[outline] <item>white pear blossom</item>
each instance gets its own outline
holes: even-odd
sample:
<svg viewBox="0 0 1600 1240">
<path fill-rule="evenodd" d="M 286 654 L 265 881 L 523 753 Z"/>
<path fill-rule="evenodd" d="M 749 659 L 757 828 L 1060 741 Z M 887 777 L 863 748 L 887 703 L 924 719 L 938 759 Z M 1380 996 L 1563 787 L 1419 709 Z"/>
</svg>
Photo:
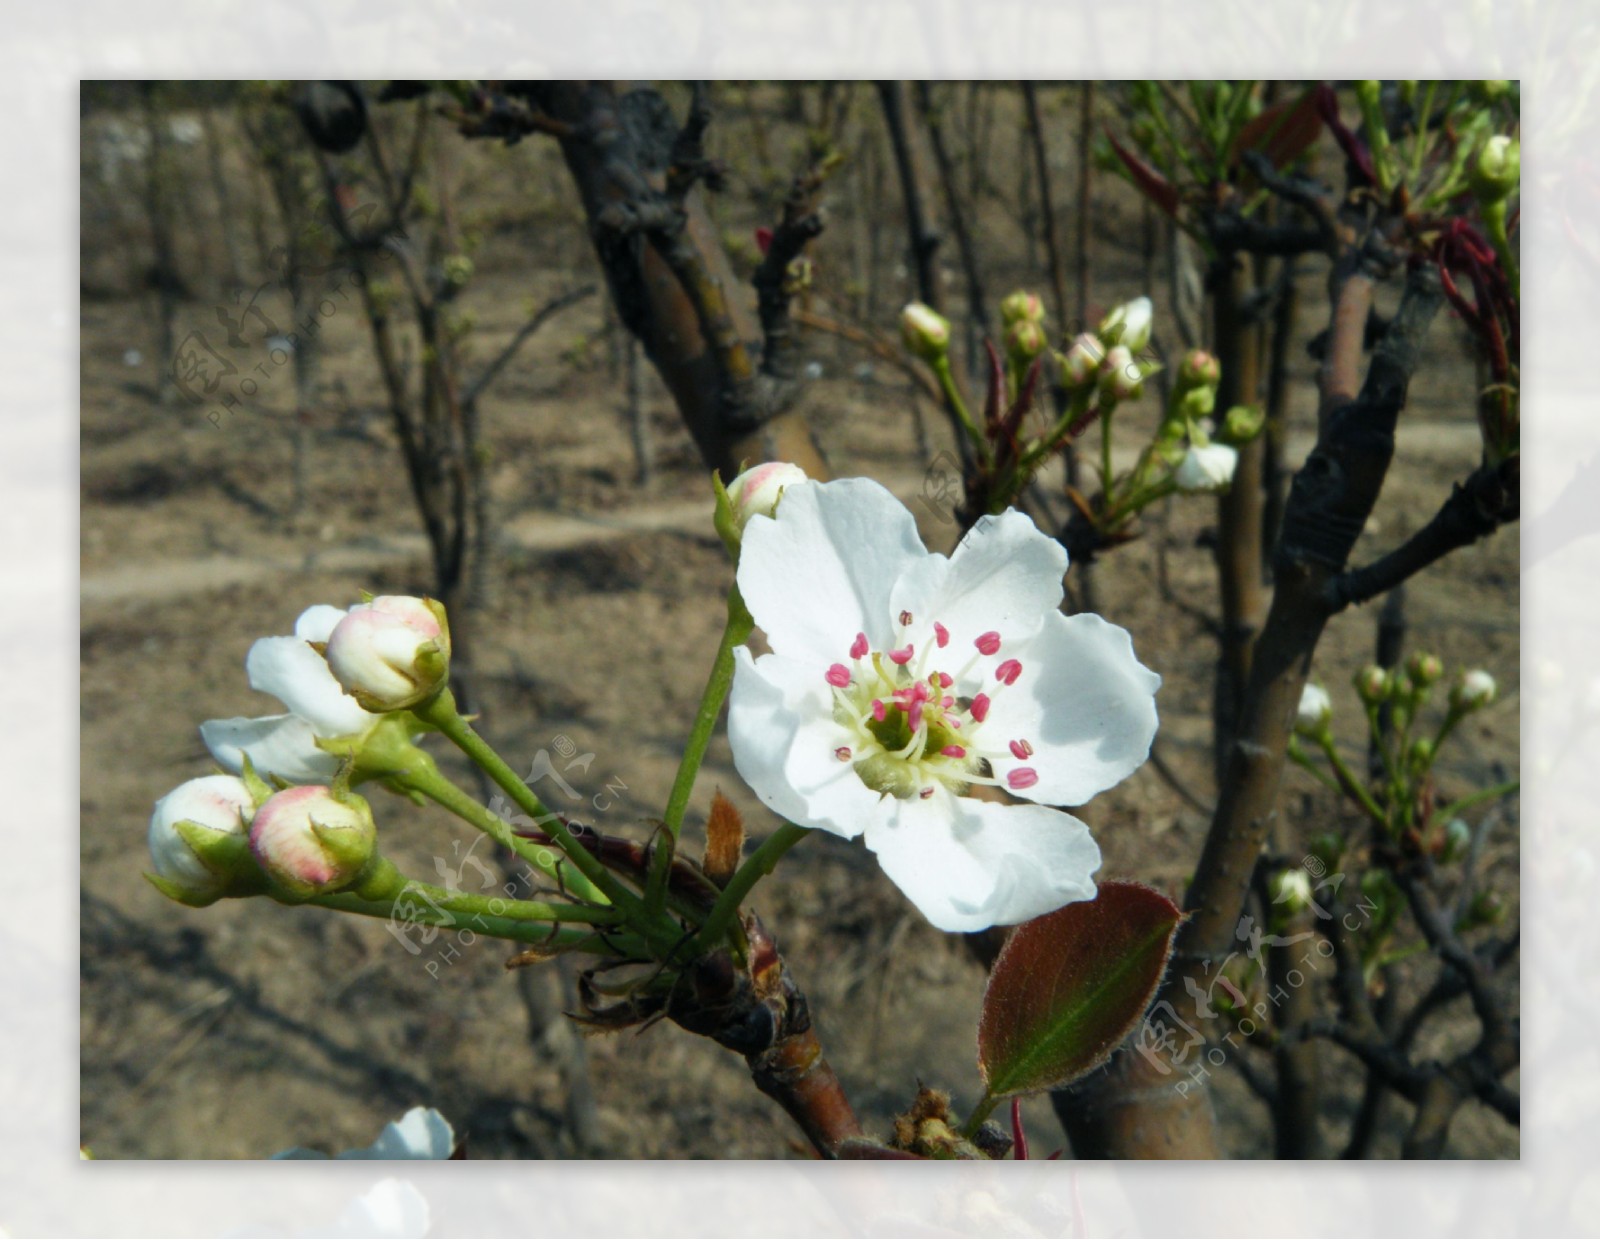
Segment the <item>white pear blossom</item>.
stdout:
<svg viewBox="0 0 1600 1240">
<path fill-rule="evenodd" d="M 211 775 L 187 781 L 156 802 L 147 833 L 153 873 L 186 894 L 203 900 L 221 894 L 228 885 L 227 874 L 217 872 L 178 831 L 178 823 L 190 823 L 219 837 L 246 836 L 255 809 L 254 800 L 243 781 L 232 775 Z"/>
<path fill-rule="evenodd" d="M 294 635 L 261 638 L 252 645 L 245 664 L 251 688 L 274 695 L 288 707 L 288 713 L 260 717 L 213 720 L 201 725 L 202 738 L 217 761 L 232 772 L 241 771 L 243 756 L 248 756 L 257 772 L 293 783 L 327 783 L 336 773 L 340 759 L 318 748 L 315 740 L 363 734 L 379 719 L 364 709 L 339 684 L 323 656 L 310 643 L 326 643 L 347 611 L 328 605 L 316 605 L 304 611 L 296 622 Z"/>
<path fill-rule="evenodd" d="M 1093 615 L 1059 613 L 1067 553 L 1016 510 L 981 520 L 950 557 L 926 552 L 911 513 L 881 486 L 865 478 L 791 486 L 776 517 L 751 520 L 737 572 L 738 587 L 773 651 L 756 659 L 746 647 L 737 651 L 728 731 L 738 772 L 767 805 L 790 822 L 865 841 L 890 877 L 941 930 L 967 931 L 1025 920 L 1094 895 L 1100 852 L 1083 823 L 1050 805 L 1080 804 L 1126 777 L 1147 758 L 1157 723 L 1154 695 L 1161 679 L 1137 662 L 1128 633 Z M 1011 805 L 970 795 L 979 787 L 1002 788 L 1032 803 Z"/>
<path fill-rule="evenodd" d="M 1238 455 L 1235 449 L 1226 444 L 1212 444 L 1191 446 L 1174 472 L 1174 480 L 1180 491 L 1187 493 L 1204 493 L 1224 490 L 1230 485 L 1237 465 Z"/>
<path fill-rule="evenodd" d="M 1115 307 L 1100 323 L 1097 335 L 1110 346 L 1122 345 L 1137 355 L 1149 344 L 1153 327 L 1153 306 L 1149 296 L 1142 296 Z"/>
<path fill-rule="evenodd" d="M 418 1106 L 407 1111 L 401 1119 L 387 1123 L 373 1145 L 341 1152 L 331 1157 L 341 1160 L 449 1160 L 454 1152 L 455 1139 L 452 1127 L 437 1109 Z M 331 1156 L 303 1147 L 295 1147 L 272 1156 L 276 1160 L 325 1160 Z"/>
</svg>

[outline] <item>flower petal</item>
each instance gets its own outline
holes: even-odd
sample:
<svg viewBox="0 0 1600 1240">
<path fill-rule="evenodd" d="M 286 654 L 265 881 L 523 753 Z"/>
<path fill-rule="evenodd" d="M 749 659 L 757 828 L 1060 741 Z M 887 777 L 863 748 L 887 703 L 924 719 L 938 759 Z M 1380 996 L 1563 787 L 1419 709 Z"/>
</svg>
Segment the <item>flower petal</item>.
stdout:
<svg viewBox="0 0 1600 1240">
<path fill-rule="evenodd" d="M 872 824 L 866 834 L 866 845 L 876 853 L 883 870 L 936 928 L 951 932 L 968 932 L 1025 921 L 1079 900 L 1093 899 L 1096 889 L 1092 876 L 1100 864 L 1100 851 L 1085 825 L 1064 812 L 1035 805 L 1008 805 L 954 796 L 941 788 L 931 799 L 898 801 L 893 819 Z"/>
<path fill-rule="evenodd" d="M 263 776 L 273 775 L 294 784 L 318 784 L 330 781 L 340 765 L 336 757 L 317 748 L 311 725 L 298 716 L 287 714 L 257 718 L 237 718 L 206 721 L 200 728 L 202 738 L 215 759 L 227 769 L 236 772 L 242 771 L 242 755 L 247 753 L 257 772 Z"/>
<path fill-rule="evenodd" d="M 1162 679 L 1137 661 L 1128 632 L 1092 614 L 1064 615 L 1051 612 L 1042 628 L 1017 651 L 1025 672 L 1016 685 L 995 691 L 982 732 L 985 750 L 1006 753 L 992 763 L 1001 780 L 1023 765 L 1037 772 L 1039 779 L 1019 794 L 1044 805 L 1081 804 L 1127 777 L 1147 759 L 1158 723 L 1154 696 Z M 1024 760 L 1004 752 L 1012 740 L 1026 740 L 1035 751 Z"/>
<path fill-rule="evenodd" d="M 978 635 L 997 630 L 1006 642 L 1035 633 L 1046 615 L 1059 609 L 1063 594 L 1062 578 L 1067 568 L 1067 553 L 1058 541 L 1041 533 L 1030 517 L 1012 508 L 997 516 L 985 516 L 970 530 L 949 558 L 934 554 L 911 566 L 895 585 L 890 602 L 891 615 L 909 611 L 930 634 L 934 620 L 948 628 L 954 648 L 967 655 Z"/>
<path fill-rule="evenodd" d="M 294 636 L 304 641 L 326 642 L 339 622 L 347 613 L 346 609 L 324 604 L 314 605 L 303 612 L 296 622 Z"/>
<path fill-rule="evenodd" d="M 293 713 L 308 721 L 319 736 L 334 737 L 363 732 L 376 718 L 364 710 L 339 685 L 323 657 L 301 637 L 269 637 L 256 640 L 248 653 L 246 667 L 251 687 L 277 697 Z"/>
<path fill-rule="evenodd" d="M 788 486 L 775 518 L 753 516 L 744 532 L 737 574 L 738 587 L 755 620 L 765 631 L 773 650 L 788 657 L 817 660 L 823 668 L 846 652 L 856 632 L 865 632 L 875 649 L 885 649 L 894 636 L 889 591 L 905 569 L 927 556 L 911 513 L 879 483 L 856 477 L 824 484 L 809 482 Z"/>
<path fill-rule="evenodd" d="M 774 812 L 795 825 L 820 828 L 849 839 L 860 835 L 869 821 L 889 812 L 881 796 L 864 785 L 849 761 L 840 761 L 835 750 L 852 742 L 852 732 L 833 720 L 831 695 L 821 674 L 811 665 L 770 653 L 754 660 L 745 647 L 737 648 L 728 729 L 735 765 L 741 777 Z"/>
</svg>

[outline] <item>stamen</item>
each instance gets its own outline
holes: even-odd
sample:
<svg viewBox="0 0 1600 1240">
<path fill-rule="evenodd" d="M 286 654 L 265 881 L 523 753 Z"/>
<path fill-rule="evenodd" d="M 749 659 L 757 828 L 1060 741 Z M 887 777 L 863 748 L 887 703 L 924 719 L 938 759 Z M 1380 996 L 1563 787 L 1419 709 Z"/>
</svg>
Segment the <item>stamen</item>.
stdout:
<svg viewBox="0 0 1600 1240">
<path fill-rule="evenodd" d="M 1039 777 L 1034 769 L 1027 767 L 1018 767 L 1009 772 L 1006 778 L 1009 786 L 1015 790 L 1025 789 L 1033 786 L 1038 783 Z"/>
<path fill-rule="evenodd" d="M 919 798 L 925 800 L 929 799 L 934 795 L 935 789 L 933 786 L 929 786 L 919 791 Z"/>
<path fill-rule="evenodd" d="M 887 709 L 883 701 L 879 699 L 873 699 L 871 706 L 871 711 L 873 719 L 878 722 L 882 722 L 885 718 Z"/>
<path fill-rule="evenodd" d="M 996 631 L 990 631 L 981 635 L 975 640 L 975 644 L 980 653 L 987 656 L 995 654 L 999 651 L 1001 643 L 1000 634 Z"/>
<path fill-rule="evenodd" d="M 1034 749 L 1026 739 L 1011 740 L 1009 747 L 1011 752 L 1018 760 L 1025 760 L 1033 755 Z"/>
<path fill-rule="evenodd" d="M 998 666 L 996 670 L 996 678 L 1008 686 L 1013 685 L 1020 676 L 1022 669 L 1020 661 L 1013 659 L 1008 659 Z"/>
<path fill-rule="evenodd" d="M 937 677 L 940 688 L 948 688 L 953 684 L 953 679 L 948 673 L 940 672 Z"/>
<path fill-rule="evenodd" d="M 985 693 L 979 693 L 972 699 L 970 713 L 973 719 L 980 723 L 984 721 L 990 708 L 991 700 Z"/>
<path fill-rule="evenodd" d="M 849 654 L 852 659 L 860 659 L 866 654 L 869 648 L 868 641 L 864 633 L 858 632 L 850 648 Z"/>
<path fill-rule="evenodd" d="M 938 647 L 943 648 L 948 645 L 950 637 L 948 629 L 939 622 L 934 622 L 933 626 Z"/>
<path fill-rule="evenodd" d="M 895 650 L 888 652 L 889 659 L 897 665 L 903 666 L 909 662 L 914 653 L 914 646 L 910 644 L 900 650 Z"/>
<path fill-rule="evenodd" d="M 898 619 L 900 626 L 910 626 L 913 622 L 913 614 L 908 610 L 903 610 L 899 614 Z"/>
<path fill-rule="evenodd" d="M 957 744 L 950 744 L 941 749 L 941 755 L 950 758 L 963 758 L 967 755 L 965 748 Z"/>
<path fill-rule="evenodd" d="M 921 700 L 914 699 L 907 712 L 909 726 L 914 733 L 922 728 L 924 706 Z"/>
<path fill-rule="evenodd" d="M 841 746 L 834 750 L 835 757 L 842 762 L 847 762 L 851 759 L 852 753 L 851 749 L 847 746 Z"/>
<path fill-rule="evenodd" d="M 843 664 L 835 663 L 828 670 L 824 679 L 831 685 L 841 688 L 848 686 L 851 682 L 851 673 Z"/>
</svg>

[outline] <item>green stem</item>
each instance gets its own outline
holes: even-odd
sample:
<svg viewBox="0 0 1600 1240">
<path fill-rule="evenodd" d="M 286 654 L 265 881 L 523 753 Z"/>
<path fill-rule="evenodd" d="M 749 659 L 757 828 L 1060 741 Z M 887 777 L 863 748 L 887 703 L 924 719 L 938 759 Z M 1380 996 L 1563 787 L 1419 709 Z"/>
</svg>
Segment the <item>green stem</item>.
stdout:
<svg viewBox="0 0 1600 1240">
<path fill-rule="evenodd" d="M 599 888 L 546 846 L 517 836 L 509 824 L 478 802 L 441 773 L 430 755 L 418 747 L 391 781 L 401 789 L 421 794 L 492 838 L 576 898 L 593 903 L 610 903 Z"/>
<path fill-rule="evenodd" d="M 985 1121 L 987 1120 L 1001 1100 L 986 1090 L 970 1114 L 961 1131 L 964 1138 L 969 1141 L 973 1140 Z"/>
<path fill-rule="evenodd" d="M 675 841 L 680 834 L 682 823 L 695 782 L 723 705 L 731 688 L 734 672 L 734 650 L 749 638 L 754 623 L 736 583 L 730 588 L 727 600 L 727 620 L 669 798 L 664 817 L 667 830 Z"/>
<path fill-rule="evenodd" d="M 1376 824 L 1387 829 L 1389 822 L 1368 790 L 1363 786 L 1338 753 L 1330 733 L 1325 732 L 1320 739 L 1322 749 L 1336 773 L 1340 786 L 1349 797 L 1356 801 Z"/>
<path fill-rule="evenodd" d="M 468 929 L 485 936 L 564 950 L 581 948 L 610 953 L 605 940 L 587 925 L 562 925 L 519 920 L 508 917 L 481 913 L 472 915 Z M 394 918 L 394 901 L 367 900 L 348 892 L 313 897 L 308 903 L 336 911 L 389 920 Z M 442 917 L 422 915 L 406 917 L 406 924 L 429 925 L 452 930 L 461 924 L 452 916 Z M 619 944 L 625 951 L 627 944 Z"/>
<path fill-rule="evenodd" d="M 1513 779 L 1467 795 L 1435 811 L 1429 820 L 1429 824 L 1440 821 L 1448 822 L 1461 813 L 1477 805 L 1511 795 L 1520 790 L 1520 779 Z"/>
<path fill-rule="evenodd" d="M 467 754 L 523 811 L 537 819 L 576 868 L 615 905 L 637 918 L 643 914 L 643 901 L 577 842 L 561 819 L 549 811 L 532 791 L 459 713 L 450 690 L 446 687 L 435 699 L 413 709 L 418 718 L 435 727 Z"/>
<path fill-rule="evenodd" d="M 931 364 L 945 398 L 974 443 L 985 466 L 990 462 L 989 444 L 973 419 L 956 385 L 947 353 Z"/>
<path fill-rule="evenodd" d="M 809 829 L 785 823 L 781 826 L 749 856 L 733 875 L 696 936 L 696 947 L 688 953 L 690 958 L 711 948 L 727 931 L 744 899 L 759 880 L 772 872 L 781 858 L 809 833 Z"/>
</svg>

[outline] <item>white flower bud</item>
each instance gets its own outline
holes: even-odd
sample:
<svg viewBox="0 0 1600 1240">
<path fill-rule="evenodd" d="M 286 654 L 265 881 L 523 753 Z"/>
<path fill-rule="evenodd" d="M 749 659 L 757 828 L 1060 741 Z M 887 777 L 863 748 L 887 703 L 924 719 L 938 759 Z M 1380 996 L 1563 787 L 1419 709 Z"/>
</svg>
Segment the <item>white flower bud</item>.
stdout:
<svg viewBox="0 0 1600 1240">
<path fill-rule="evenodd" d="M 329 667 L 339 684 L 366 710 L 377 713 L 403 709 L 421 702 L 435 694 L 447 681 L 451 648 L 444 606 L 433 600 L 404 596 L 382 596 L 352 608 L 330 633 L 324 652 Z"/>
<path fill-rule="evenodd" d="M 213 775 L 190 780 L 157 801 L 149 824 L 148 843 L 154 872 L 164 893 L 188 903 L 207 903 L 227 893 L 237 860 L 245 859 L 245 841 L 256 804 L 243 780 L 231 775 Z"/>
<path fill-rule="evenodd" d="M 1273 904 L 1285 904 L 1289 912 L 1296 913 L 1310 907 L 1313 901 L 1313 890 L 1310 877 L 1303 868 L 1285 869 L 1278 874 L 1274 893 Z"/>
<path fill-rule="evenodd" d="M 1450 697 L 1451 703 L 1457 710 L 1469 711 L 1487 707 L 1496 699 L 1497 686 L 1493 677 L 1486 670 L 1474 669 L 1464 673 L 1453 686 Z"/>
<path fill-rule="evenodd" d="M 1110 346 L 1122 345 L 1135 354 L 1142 351 L 1150 341 L 1153 323 L 1153 307 L 1149 297 L 1143 296 L 1117 306 L 1102 320 L 1097 334 Z"/>
<path fill-rule="evenodd" d="M 1180 491 L 1191 494 L 1221 491 L 1230 486 L 1237 464 L 1238 454 L 1234 448 L 1222 444 L 1192 445 L 1174 471 L 1174 480 Z"/>
<path fill-rule="evenodd" d="M 1080 333 L 1064 355 L 1060 357 L 1063 386 L 1070 389 L 1083 387 L 1097 379 L 1100 367 L 1106 356 L 1106 347 L 1093 333 Z"/>
<path fill-rule="evenodd" d="M 930 307 L 922 303 L 911 303 L 903 309 L 901 319 L 903 337 L 908 348 L 919 357 L 932 364 L 944 357 L 948 350 L 950 339 L 950 323 Z"/>
<path fill-rule="evenodd" d="M 732 508 L 736 527 L 741 533 L 754 515 L 773 517 L 786 487 L 809 481 L 807 475 L 799 466 L 786 462 L 767 462 L 753 467 L 738 475 L 727 488 L 727 495 Z"/>
<path fill-rule="evenodd" d="M 1101 380 L 1104 392 L 1117 402 L 1135 399 L 1141 394 L 1145 375 L 1128 346 L 1116 345 L 1107 352 L 1101 367 Z"/>
<path fill-rule="evenodd" d="M 1303 689 L 1295 720 L 1295 730 L 1306 737 L 1317 737 L 1326 731 L 1332 712 L 1331 699 L 1325 688 L 1316 683 L 1308 682 Z"/>
<path fill-rule="evenodd" d="M 260 865 L 283 892 L 298 900 L 346 888 L 355 881 L 375 852 L 376 827 L 367 801 L 353 793 L 335 794 L 330 788 L 314 785 L 291 787 L 273 795 L 257 809 L 250 831 L 250 847 Z"/>
</svg>

